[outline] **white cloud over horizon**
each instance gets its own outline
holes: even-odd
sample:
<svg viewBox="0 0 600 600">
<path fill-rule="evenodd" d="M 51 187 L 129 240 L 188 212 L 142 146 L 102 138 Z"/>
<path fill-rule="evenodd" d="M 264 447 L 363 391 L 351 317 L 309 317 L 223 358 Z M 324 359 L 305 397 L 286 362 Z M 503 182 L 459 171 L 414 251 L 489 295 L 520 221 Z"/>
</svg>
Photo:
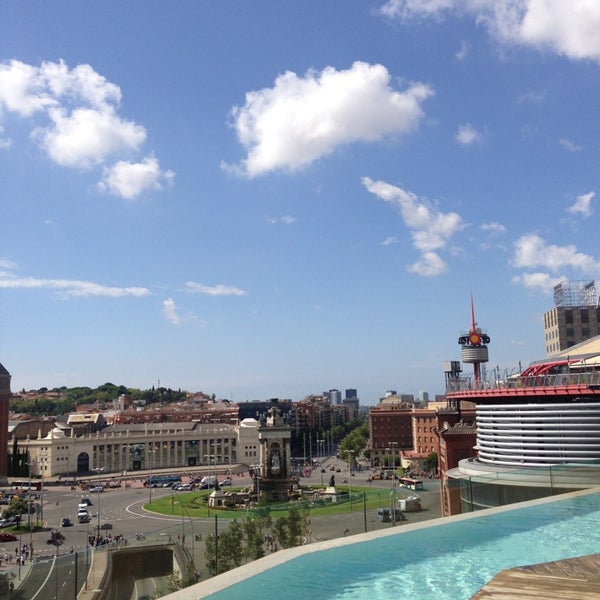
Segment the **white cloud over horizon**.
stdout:
<svg viewBox="0 0 600 600">
<path fill-rule="evenodd" d="M 521 283 L 526 287 L 546 290 L 546 285 L 550 291 L 553 285 L 563 280 L 573 278 L 572 273 L 579 273 L 586 276 L 592 277 L 600 275 L 600 262 L 591 256 L 578 251 L 574 245 L 560 246 L 548 243 L 537 234 L 527 234 L 517 239 L 514 243 L 514 253 L 511 262 L 513 267 L 521 269 L 545 269 L 546 271 L 537 271 L 514 276 L 512 281 Z M 570 276 L 566 275 L 561 271 L 571 272 Z"/>
<path fill-rule="evenodd" d="M 230 286 L 219 284 L 212 286 L 208 286 L 191 281 L 187 281 L 185 284 L 186 291 L 194 293 L 199 293 L 214 296 L 242 296 L 247 295 L 245 291 L 234 286 Z"/>
<path fill-rule="evenodd" d="M 247 156 L 236 167 L 222 163 L 223 168 L 252 178 L 274 170 L 287 169 L 293 171 L 307 166 L 322 157 L 332 153 L 338 146 L 359 141 L 372 142 L 392 135 L 405 135 L 415 130 L 423 117 L 422 102 L 434 93 L 432 87 L 418 82 L 410 85 L 403 91 L 396 91 L 390 86 L 391 75 L 384 66 L 355 62 L 349 70 L 338 70 L 330 66 L 319 72 L 310 69 L 303 77 L 289 71 L 276 78 L 274 87 L 248 92 L 243 107 L 235 106 L 230 113 L 230 124 L 236 132 L 238 140 L 247 152 Z"/>
<path fill-rule="evenodd" d="M 600 37 L 597 33 L 600 28 L 600 4 L 595 0 L 505 0 L 389 0 L 379 9 L 382 15 L 405 22 L 416 19 L 434 19 L 439 22 L 449 15 L 472 16 L 477 24 L 483 24 L 494 39 L 505 45 L 516 45 L 532 47 L 540 51 L 549 50 L 573 60 L 588 59 L 600 62 Z"/>
<path fill-rule="evenodd" d="M 102 165 L 112 157 L 138 152 L 147 139 L 145 128 L 131 120 L 119 116 L 118 110 L 121 99 L 120 88 L 95 71 L 90 65 L 78 65 L 70 69 L 64 61 L 54 62 L 42 62 L 40 66 L 33 66 L 17 60 L 0 62 L 0 113 L 13 114 L 31 121 L 33 125 L 30 136 L 53 162 L 63 167 L 86 170 Z M 128 169 L 121 168 L 117 183 L 112 183 L 106 174 L 100 188 L 129 199 L 148 189 L 161 189 L 156 184 L 159 178 L 172 180 L 172 171 L 159 172 L 154 178 L 154 184 L 141 185 L 139 170 L 134 169 L 134 165 L 145 165 L 146 159 L 141 163 L 124 163 L 133 165 Z M 0 144 L 3 148 L 8 147 L 9 140 L 5 139 Z"/>
<path fill-rule="evenodd" d="M 81 280 L 57 279 L 26 277 L 6 277 L 6 273 L 0 273 L 0 289 L 46 289 L 57 290 L 65 297 L 75 297 L 98 296 L 114 298 L 118 298 L 127 296 L 140 297 L 149 295 L 150 291 L 144 287 L 123 287 L 109 286 L 89 281 Z"/>
<path fill-rule="evenodd" d="M 413 193 L 382 181 L 376 181 L 364 176 L 361 181 L 367 190 L 396 208 L 399 212 L 405 224 L 410 231 L 414 247 L 421 252 L 421 258 L 408 267 L 408 271 L 424 276 L 437 276 L 447 271 L 447 263 L 439 256 L 438 251 L 445 248 L 448 242 L 455 234 L 466 226 L 462 218 L 455 212 L 445 213 L 441 212 L 426 199 L 420 198 Z"/>
</svg>

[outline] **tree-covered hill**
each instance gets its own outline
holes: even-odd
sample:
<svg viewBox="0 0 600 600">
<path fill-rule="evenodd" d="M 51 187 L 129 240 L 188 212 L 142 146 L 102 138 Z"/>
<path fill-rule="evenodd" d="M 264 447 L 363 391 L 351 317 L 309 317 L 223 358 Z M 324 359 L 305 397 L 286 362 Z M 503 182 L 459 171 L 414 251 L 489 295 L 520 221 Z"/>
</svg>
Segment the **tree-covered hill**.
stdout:
<svg viewBox="0 0 600 600">
<path fill-rule="evenodd" d="M 106 383 L 96 388 L 84 387 L 75 387 L 71 388 L 63 387 L 50 389 L 46 388 L 15 393 L 10 400 L 9 409 L 14 412 L 23 413 L 34 415 L 57 416 L 74 411 L 78 405 L 91 404 L 103 409 L 110 407 L 117 398 L 122 395 L 128 396 L 131 401 L 142 403 L 147 405 L 156 403 L 165 404 L 185 400 L 186 396 L 185 391 L 161 387 L 142 390 L 135 388 L 128 388 L 122 385 L 118 386 L 111 383 Z"/>
</svg>

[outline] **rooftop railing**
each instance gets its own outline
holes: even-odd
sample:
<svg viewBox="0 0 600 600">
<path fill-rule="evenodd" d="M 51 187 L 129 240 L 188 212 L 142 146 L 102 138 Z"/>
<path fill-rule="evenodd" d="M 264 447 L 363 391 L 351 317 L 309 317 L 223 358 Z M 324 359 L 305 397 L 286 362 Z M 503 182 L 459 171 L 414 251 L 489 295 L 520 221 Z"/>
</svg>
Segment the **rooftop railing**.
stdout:
<svg viewBox="0 0 600 600">
<path fill-rule="evenodd" d="M 489 378 L 476 381 L 471 377 L 464 377 L 448 380 L 446 386 L 446 394 L 474 391 L 508 391 L 529 388 L 551 389 L 562 388 L 587 388 L 591 391 L 598 391 L 600 387 L 600 371 L 572 371 L 565 373 L 521 377 L 519 374 L 498 378 L 495 369 Z"/>
</svg>

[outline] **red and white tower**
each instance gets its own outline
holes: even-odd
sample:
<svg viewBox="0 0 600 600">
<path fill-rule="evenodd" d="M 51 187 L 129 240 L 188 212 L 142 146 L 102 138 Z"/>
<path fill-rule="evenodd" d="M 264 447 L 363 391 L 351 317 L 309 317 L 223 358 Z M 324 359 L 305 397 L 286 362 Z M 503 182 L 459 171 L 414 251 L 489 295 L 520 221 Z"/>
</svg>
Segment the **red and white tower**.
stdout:
<svg viewBox="0 0 600 600">
<path fill-rule="evenodd" d="M 487 345 L 490 341 L 489 336 L 479 328 L 475 320 L 473 298 L 471 293 L 471 326 L 468 332 L 463 332 L 457 341 L 462 346 L 461 353 L 462 362 L 473 364 L 474 368 L 474 383 L 480 382 L 480 364 L 488 362 L 489 358 Z"/>
</svg>

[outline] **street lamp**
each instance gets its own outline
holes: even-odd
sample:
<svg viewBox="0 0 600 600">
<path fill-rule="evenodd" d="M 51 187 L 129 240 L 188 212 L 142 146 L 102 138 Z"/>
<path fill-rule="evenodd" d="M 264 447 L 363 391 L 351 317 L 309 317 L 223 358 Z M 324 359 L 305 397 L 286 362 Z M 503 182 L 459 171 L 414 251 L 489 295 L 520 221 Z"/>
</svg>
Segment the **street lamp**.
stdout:
<svg viewBox="0 0 600 600">
<path fill-rule="evenodd" d="M 97 502 L 97 539 L 101 538 L 100 537 L 100 493 L 101 487 L 96 480 Z M 97 467 L 93 469 L 97 475 L 104 470 L 104 467 Z"/>
<path fill-rule="evenodd" d="M 391 447 L 392 457 L 392 490 L 390 496 L 391 507 L 392 515 L 392 525 L 395 526 L 396 522 L 396 516 L 395 497 L 396 493 L 395 486 L 396 473 L 395 456 L 395 446 L 397 446 L 397 442 L 390 441 L 389 443 Z"/>
<path fill-rule="evenodd" d="M 148 480 L 149 494 L 149 504 L 151 504 L 152 500 L 152 455 L 153 455 L 155 451 L 153 448 L 152 450 L 148 450 L 149 476 Z M 152 446 L 152 442 L 150 442 L 150 447 Z"/>
<path fill-rule="evenodd" d="M 318 439 L 317 441 L 319 453 L 319 460 L 321 472 L 321 485 L 325 484 L 324 483 L 323 479 L 323 448 L 324 440 L 322 439 Z"/>
<path fill-rule="evenodd" d="M 355 452 L 352 450 L 348 450 L 349 456 L 350 454 L 349 465 L 349 474 L 348 478 L 349 490 L 350 508 L 350 512 L 352 512 L 352 502 L 351 483 L 352 469 L 352 465 L 354 460 L 354 456 Z"/>
</svg>

